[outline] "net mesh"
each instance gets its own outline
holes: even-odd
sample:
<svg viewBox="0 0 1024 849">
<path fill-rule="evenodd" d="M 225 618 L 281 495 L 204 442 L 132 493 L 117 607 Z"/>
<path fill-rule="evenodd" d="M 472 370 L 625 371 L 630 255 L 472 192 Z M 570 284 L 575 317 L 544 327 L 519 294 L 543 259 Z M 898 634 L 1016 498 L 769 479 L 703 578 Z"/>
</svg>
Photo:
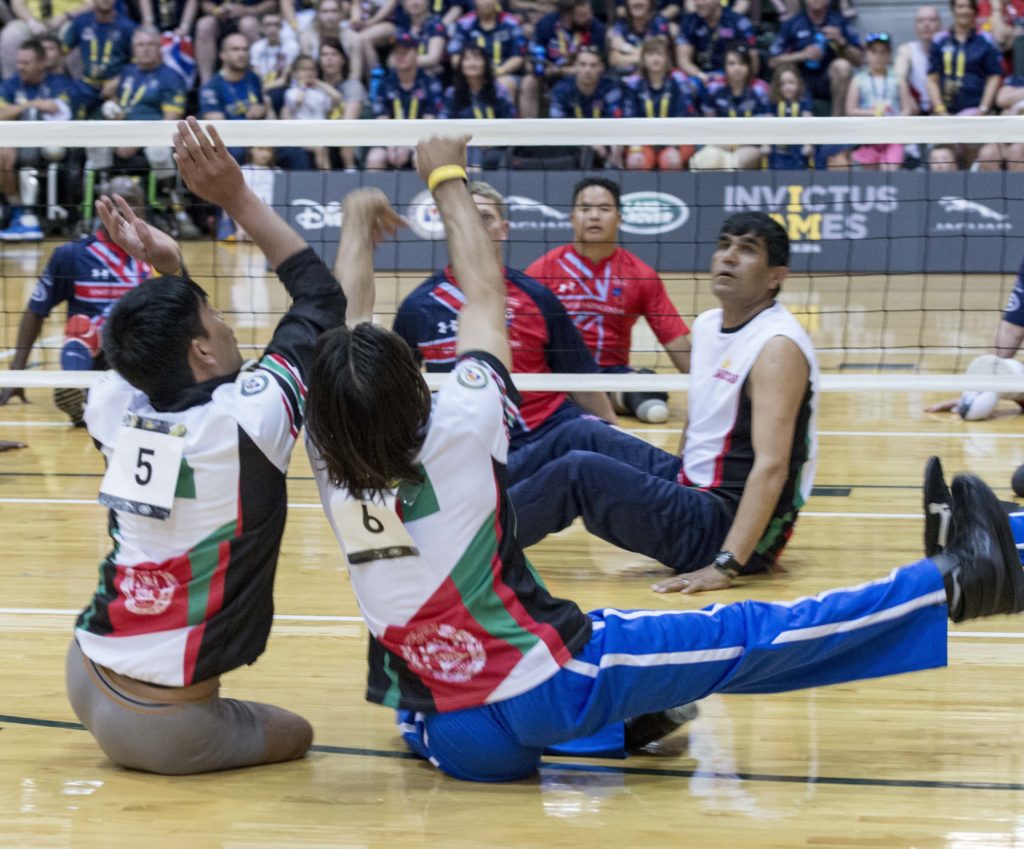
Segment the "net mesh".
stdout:
<svg viewBox="0 0 1024 849">
<path fill-rule="evenodd" d="M 674 312 L 687 322 L 716 304 L 707 280 L 719 225 L 732 212 L 760 208 L 784 225 L 791 239 L 791 271 L 780 298 L 811 334 L 826 376 L 865 375 L 869 385 L 918 385 L 924 389 L 950 385 L 934 379 L 962 373 L 975 356 L 990 350 L 995 329 L 1010 297 L 1024 250 L 1024 175 L 1018 172 L 847 169 L 662 171 L 613 167 L 588 170 L 590 145 L 622 145 L 622 163 L 634 152 L 683 140 L 694 147 L 740 140 L 759 146 L 905 143 L 909 159 L 927 159 L 927 143 L 949 143 L 974 150 L 985 141 L 998 145 L 1021 135 L 1016 119 L 739 119 L 473 122 L 474 144 L 502 152 L 502 168 L 475 172 L 505 198 L 510 226 L 506 254 L 509 267 L 524 269 L 548 251 L 574 242 L 572 186 L 588 175 L 610 179 L 622 188 L 624 209 L 618 243 L 653 268 L 663 282 Z M 346 171 L 337 169 L 304 171 L 249 167 L 249 183 L 291 223 L 331 265 L 337 247 L 343 195 L 358 186 L 380 186 L 410 223 L 408 228 L 378 251 L 377 319 L 389 326 L 402 299 L 447 262 L 442 228 L 423 183 L 412 170 Z M 288 300 L 256 247 L 215 209 L 188 195 L 173 179 L 154 179 L 152 167 L 132 173 L 147 194 L 151 221 L 182 235 L 187 269 L 228 317 L 245 353 L 255 354 L 267 341 Z M 55 249 L 91 226 L 88 201 L 111 169 L 91 167 L 111 145 L 165 143 L 172 131 L 165 122 L 137 122 L 124 128 L 83 124 L 81 134 L 64 129 L 61 138 L 82 144 L 50 176 L 57 184 L 49 192 L 45 166 L 40 168 L 37 210 L 46 237 L 40 242 L 0 241 L 0 370 L 9 369 L 16 358 L 18 329 Z M 423 122 L 251 122 L 223 125 L 226 143 L 243 148 L 286 140 L 368 149 L 381 142 L 410 143 L 424 132 Z M 639 320 L 629 343 L 629 362 L 667 375 L 677 373 L 652 328 L 656 314 Z M 60 372 L 66 309 L 60 304 L 46 321 L 27 364 L 31 369 Z M 26 147 L 53 141 L 14 123 L 5 144 Z M 593 280 L 610 300 L 631 280 Z M 468 122 L 431 122 L 430 133 L 463 131 Z M 629 385 L 626 376 L 608 377 L 607 386 Z"/>
</svg>

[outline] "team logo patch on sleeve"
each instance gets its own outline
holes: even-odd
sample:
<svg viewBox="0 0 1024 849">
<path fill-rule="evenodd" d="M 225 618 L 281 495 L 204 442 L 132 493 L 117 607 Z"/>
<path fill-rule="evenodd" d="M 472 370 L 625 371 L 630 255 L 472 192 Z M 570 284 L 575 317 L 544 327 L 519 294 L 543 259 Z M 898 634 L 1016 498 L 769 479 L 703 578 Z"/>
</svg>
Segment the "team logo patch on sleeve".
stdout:
<svg viewBox="0 0 1024 849">
<path fill-rule="evenodd" d="M 241 388 L 241 394 L 244 396 L 252 396 L 263 392 L 269 384 L 269 379 L 266 374 L 259 373 L 255 373 L 248 376 L 242 381 Z"/>
<path fill-rule="evenodd" d="M 450 683 L 462 683 L 470 680 L 483 670 L 486 662 L 486 652 L 481 642 L 473 635 L 466 631 L 445 623 L 437 624 L 431 623 L 419 627 L 407 636 L 401 649 L 404 658 L 411 668 L 419 674 Z"/>
<path fill-rule="evenodd" d="M 468 388 L 475 389 L 480 389 L 486 387 L 488 383 L 488 379 L 485 371 L 481 368 L 474 365 L 467 364 L 460 367 L 457 374 L 457 379 L 459 383 Z"/>
</svg>

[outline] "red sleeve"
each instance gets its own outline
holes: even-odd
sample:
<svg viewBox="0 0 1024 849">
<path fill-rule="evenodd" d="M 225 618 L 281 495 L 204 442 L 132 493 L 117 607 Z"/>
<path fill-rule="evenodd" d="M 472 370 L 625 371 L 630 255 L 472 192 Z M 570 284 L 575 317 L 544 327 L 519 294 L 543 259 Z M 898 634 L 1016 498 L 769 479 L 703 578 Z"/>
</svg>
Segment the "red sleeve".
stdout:
<svg viewBox="0 0 1024 849">
<path fill-rule="evenodd" d="M 635 278 L 643 281 L 643 315 L 658 339 L 663 345 L 681 336 L 689 333 L 689 329 L 685 322 L 679 315 L 678 310 L 669 297 L 663 282 L 656 272 L 637 258 Z"/>
<path fill-rule="evenodd" d="M 525 269 L 525 274 L 530 277 L 539 282 L 547 288 L 552 289 L 551 282 L 549 278 L 549 262 L 550 252 L 538 258 Z"/>
</svg>

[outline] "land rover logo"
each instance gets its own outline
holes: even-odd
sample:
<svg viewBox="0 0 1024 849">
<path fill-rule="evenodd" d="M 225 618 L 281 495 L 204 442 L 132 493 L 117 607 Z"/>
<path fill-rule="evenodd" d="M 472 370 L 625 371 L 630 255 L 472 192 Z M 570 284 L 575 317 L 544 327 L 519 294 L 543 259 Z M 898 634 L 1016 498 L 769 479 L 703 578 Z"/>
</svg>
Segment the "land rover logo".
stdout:
<svg viewBox="0 0 1024 849">
<path fill-rule="evenodd" d="M 689 209 L 685 202 L 670 194 L 653 191 L 642 191 L 622 195 L 622 218 L 621 229 L 627 233 L 643 235 L 654 235 L 668 232 L 682 227 L 689 218 Z"/>
</svg>

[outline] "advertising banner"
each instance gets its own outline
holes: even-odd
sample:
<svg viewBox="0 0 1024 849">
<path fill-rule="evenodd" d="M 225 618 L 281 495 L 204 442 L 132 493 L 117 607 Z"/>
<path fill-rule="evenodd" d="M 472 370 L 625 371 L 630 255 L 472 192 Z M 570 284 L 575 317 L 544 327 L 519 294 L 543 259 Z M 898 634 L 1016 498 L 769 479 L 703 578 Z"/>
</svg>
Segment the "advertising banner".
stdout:
<svg viewBox="0 0 1024 849">
<path fill-rule="evenodd" d="M 1017 271 L 1024 253 L 1024 173 L 834 172 L 757 171 L 701 173 L 600 173 L 593 176 L 614 176 L 623 190 L 622 244 L 662 272 L 707 272 L 720 225 L 732 213 L 750 210 L 766 211 L 785 227 L 791 240 L 793 272 L 914 274 L 923 272 L 994 273 Z M 333 261 L 342 220 L 341 201 L 347 192 L 364 185 L 380 187 L 410 223 L 395 242 L 380 249 L 379 267 L 423 272 L 446 264 L 443 229 L 429 193 L 416 173 L 404 171 L 375 173 L 285 172 L 276 175 L 275 205 L 329 263 Z M 573 186 L 584 176 L 581 172 L 505 171 L 482 174 L 507 200 L 510 224 L 509 265 L 523 268 L 547 250 L 572 240 L 570 213 Z"/>
</svg>

